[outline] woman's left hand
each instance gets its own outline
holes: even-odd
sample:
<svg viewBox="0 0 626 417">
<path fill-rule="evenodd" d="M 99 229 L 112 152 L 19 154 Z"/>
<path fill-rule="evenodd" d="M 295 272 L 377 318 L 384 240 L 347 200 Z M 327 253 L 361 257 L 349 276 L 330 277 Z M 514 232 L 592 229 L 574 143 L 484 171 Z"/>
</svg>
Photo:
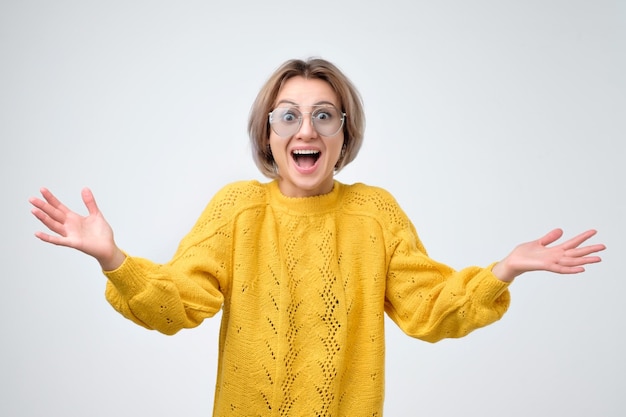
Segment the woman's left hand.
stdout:
<svg viewBox="0 0 626 417">
<path fill-rule="evenodd" d="M 502 281 L 511 282 L 517 276 L 530 271 L 547 271 L 562 274 L 573 274 L 585 272 L 583 265 L 600 262 L 601 258 L 597 256 L 589 256 L 605 249 L 605 245 L 597 244 L 581 247 L 580 245 L 596 234 L 596 230 L 588 230 L 560 244 L 551 247 L 547 247 L 562 237 L 563 233 L 562 229 L 555 229 L 539 239 L 518 245 L 507 257 L 493 267 L 493 274 Z"/>
</svg>

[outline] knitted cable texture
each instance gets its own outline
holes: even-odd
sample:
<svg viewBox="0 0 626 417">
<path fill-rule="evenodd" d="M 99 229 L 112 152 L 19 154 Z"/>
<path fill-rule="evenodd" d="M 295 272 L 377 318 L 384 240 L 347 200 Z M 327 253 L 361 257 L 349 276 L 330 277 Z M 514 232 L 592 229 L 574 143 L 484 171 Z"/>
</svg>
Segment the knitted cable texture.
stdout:
<svg viewBox="0 0 626 417">
<path fill-rule="evenodd" d="M 410 336 L 433 342 L 448 337 L 461 337 L 500 318 L 509 306 L 508 285 L 497 280 L 488 268 L 471 267 L 458 271 L 429 258 L 410 221 L 390 194 L 382 189 L 361 184 L 347 185 L 336 182 L 331 194 L 306 198 L 283 197 L 275 181 L 267 184 L 252 181 L 230 184 L 215 195 L 170 262 L 162 265 L 130 255 L 118 270 L 108 271 L 107 298 L 116 310 L 142 326 L 169 334 L 198 325 L 222 309 L 214 416 L 382 416 L 384 387 L 384 312 Z"/>
</svg>

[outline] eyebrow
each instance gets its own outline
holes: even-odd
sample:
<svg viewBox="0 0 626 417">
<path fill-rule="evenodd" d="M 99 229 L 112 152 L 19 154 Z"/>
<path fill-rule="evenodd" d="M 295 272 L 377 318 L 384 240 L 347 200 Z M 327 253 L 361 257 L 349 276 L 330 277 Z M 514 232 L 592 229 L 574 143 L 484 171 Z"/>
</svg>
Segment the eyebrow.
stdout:
<svg viewBox="0 0 626 417">
<path fill-rule="evenodd" d="M 298 104 L 292 100 L 284 99 L 275 104 L 278 106 L 281 104 L 291 104 L 291 105 L 300 107 L 302 106 L 306 106 L 308 105 Z M 338 106 L 331 102 L 330 101 L 322 100 L 308 106 L 314 106 L 331 105 L 336 107 Z"/>
</svg>

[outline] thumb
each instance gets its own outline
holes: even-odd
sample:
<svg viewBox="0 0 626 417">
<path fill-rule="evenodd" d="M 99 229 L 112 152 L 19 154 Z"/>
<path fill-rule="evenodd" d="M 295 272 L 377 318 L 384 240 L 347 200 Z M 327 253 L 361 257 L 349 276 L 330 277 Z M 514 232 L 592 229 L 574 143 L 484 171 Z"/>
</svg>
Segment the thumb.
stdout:
<svg viewBox="0 0 626 417">
<path fill-rule="evenodd" d="M 551 231 L 541 238 L 539 240 L 540 244 L 545 247 L 562 237 L 563 233 L 563 229 L 558 228 Z"/>
<path fill-rule="evenodd" d="M 90 215 L 94 215 L 99 213 L 99 209 L 96 202 L 92 192 L 89 188 L 86 187 L 82 189 L 81 194 L 82 199 Z"/>
</svg>

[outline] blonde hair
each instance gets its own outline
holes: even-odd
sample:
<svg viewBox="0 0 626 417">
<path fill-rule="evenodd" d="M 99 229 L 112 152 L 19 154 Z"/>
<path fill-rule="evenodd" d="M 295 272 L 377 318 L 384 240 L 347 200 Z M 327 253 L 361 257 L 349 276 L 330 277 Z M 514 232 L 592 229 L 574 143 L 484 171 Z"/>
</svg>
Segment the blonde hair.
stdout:
<svg viewBox="0 0 626 417">
<path fill-rule="evenodd" d="M 328 61 L 318 58 L 311 58 L 307 60 L 292 59 L 282 64 L 271 76 L 259 92 L 251 108 L 248 124 L 248 131 L 251 143 L 253 156 L 256 165 L 263 174 L 270 178 L 277 178 L 276 166 L 268 144 L 270 129 L 268 114 L 272 111 L 279 92 L 286 81 L 292 77 L 301 76 L 307 79 L 320 79 L 327 82 L 336 93 L 340 102 L 341 109 L 347 116 L 343 127 L 344 139 L 342 154 L 335 167 L 335 172 L 339 172 L 344 167 L 355 159 L 362 144 L 365 125 L 365 120 L 361 96 L 352 83 L 336 66 Z"/>
</svg>

